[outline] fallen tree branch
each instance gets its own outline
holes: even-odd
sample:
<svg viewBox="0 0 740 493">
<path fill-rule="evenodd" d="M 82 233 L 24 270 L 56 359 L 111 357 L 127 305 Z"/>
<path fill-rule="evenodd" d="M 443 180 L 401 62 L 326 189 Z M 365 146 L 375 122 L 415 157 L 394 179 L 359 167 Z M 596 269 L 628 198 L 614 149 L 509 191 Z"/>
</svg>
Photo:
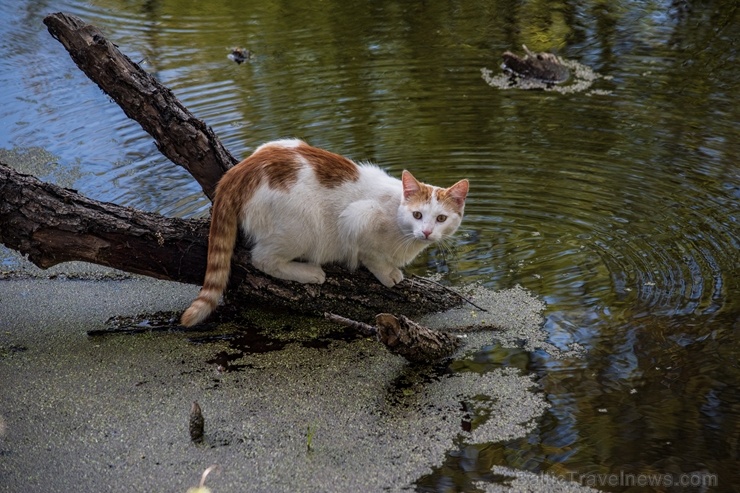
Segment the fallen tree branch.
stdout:
<svg viewBox="0 0 740 493">
<path fill-rule="evenodd" d="M 487 312 L 488 310 L 478 305 L 471 300 L 460 293 L 431 279 L 413 275 L 411 279 L 417 280 L 421 282 L 433 284 L 446 290 L 477 309 L 482 312 Z"/>
<path fill-rule="evenodd" d="M 208 221 L 169 218 L 87 198 L 74 191 L 41 182 L 33 177 L 21 174 L 0 163 L 0 242 L 24 254 L 39 267 L 46 268 L 65 261 L 81 260 L 151 277 L 200 285 L 205 274 Z M 57 12 L 44 19 L 51 34 L 63 44 L 81 69 L 122 107 L 125 113 L 140 123 L 154 138 L 160 150 L 191 173 L 209 195 L 222 173 L 235 161 L 207 126 L 193 117 L 169 91 L 125 56 L 95 28 L 72 16 Z M 342 313 L 357 320 L 372 320 L 376 313 L 389 311 L 410 316 L 438 311 L 461 305 L 461 300 L 442 287 L 405 281 L 392 289 L 386 288 L 364 269 L 351 273 L 337 266 L 326 266 L 327 280 L 323 285 L 300 284 L 270 277 L 251 266 L 248 246 L 241 242 L 237 245 L 232 266 L 232 284 L 226 294 L 227 303 L 236 306 L 254 304 L 319 315 L 326 311 Z"/>
<path fill-rule="evenodd" d="M 207 220 L 170 218 L 84 197 L 77 192 L 42 182 L 31 176 L 22 174 L 0 163 L 0 243 L 27 255 L 32 262 L 43 269 L 70 260 L 85 261 L 155 278 L 200 285 L 205 274 L 208 227 Z M 444 289 L 432 289 L 407 281 L 391 289 L 382 285 L 365 269 L 352 273 L 335 266 L 326 266 L 327 280 L 323 285 L 300 284 L 271 277 L 251 266 L 248 245 L 242 244 L 237 247 L 232 265 L 232 286 L 226 297 L 234 305 L 264 305 L 283 308 L 302 313 L 321 314 L 325 311 L 340 312 L 360 320 L 370 320 L 379 312 L 390 310 L 412 316 L 436 311 L 458 305 L 460 301 Z"/>
</svg>

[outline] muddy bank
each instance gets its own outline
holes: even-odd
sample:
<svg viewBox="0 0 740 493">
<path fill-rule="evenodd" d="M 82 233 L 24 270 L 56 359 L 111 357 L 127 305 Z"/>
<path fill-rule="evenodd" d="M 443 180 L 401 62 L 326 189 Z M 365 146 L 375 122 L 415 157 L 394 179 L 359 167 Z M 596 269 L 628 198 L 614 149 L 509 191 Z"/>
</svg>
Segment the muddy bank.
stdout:
<svg viewBox="0 0 740 493">
<path fill-rule="evenodd" d="M 221 467 L 207 479 L 214 493 L 253 491 L 397 491 L 412 487 L 415 480 L 441 462 L 457 440 L 473 443 L 505 440 L 525 434 L 548 405 L 529 377 L 511 369 L 484 373 L 440 373 L 431 380 L 408 386 L 417 371 L 373 341 L 361 338 L 331 342 L 325 347 L 308 347 L 295 341 L 272 353 L 246 354 L 233 363 L 238 371 L 223 372 L 213 363 L 215 354 L 232 351 L 227 342 L 191 343 L 200 334 L 174 331 L 89 338 L 87 331 L 103 328 L 109 316 L 184 308 L 199 288 L 128 276 L 87 266 L 65 266 L 66 271 L 54 272 L 52 279 L 27 274 L 36 272 L 19 260 L 20 273 L 0 279 L 0 373 L 4 435 L 0 440 L 0 490 L 33 492 L 78 491 L 184 491 L 197 484 L 201 472 L 214 463 Z M 501 313 L 488 313 L 517 333 L 538 331 L 541 303 L 519 289 L 508 296 L 517 309 L 498 300 Z M 187 417 L 193 400 L 200 402 L 205 418 L 205 438 L 202 446 L 190 443 Z M 490 332 L 471 335 L 458 358 L 496 336 Z M 546 489 L 573 487 L 555 482 Z M 476 403 L 464 411 L 460 402 Z"/>
</svg>

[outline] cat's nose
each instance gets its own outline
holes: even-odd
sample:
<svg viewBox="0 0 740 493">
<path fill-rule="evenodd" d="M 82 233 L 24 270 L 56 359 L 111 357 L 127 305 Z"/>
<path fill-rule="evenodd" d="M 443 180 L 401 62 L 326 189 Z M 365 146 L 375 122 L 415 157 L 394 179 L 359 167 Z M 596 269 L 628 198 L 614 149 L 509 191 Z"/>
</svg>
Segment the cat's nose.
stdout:
<svg viewBox="0 0 740 493">
<path fill-rule="evenodd" d="M 427 239 L 428 239 L 432 232 L 432 230 L 423 230 L 422 232 L 426 240 Z"/>
</svg>

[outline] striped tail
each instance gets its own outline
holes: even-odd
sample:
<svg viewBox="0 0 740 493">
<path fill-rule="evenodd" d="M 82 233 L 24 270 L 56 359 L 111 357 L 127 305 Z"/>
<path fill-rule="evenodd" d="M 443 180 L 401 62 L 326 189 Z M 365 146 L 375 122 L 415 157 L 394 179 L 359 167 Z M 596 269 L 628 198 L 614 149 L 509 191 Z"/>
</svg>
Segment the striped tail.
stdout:
<svg viewBox="0 0 740 493">
<path fill-rule="evenodd" d="M 238 229 L 238 205 L 231 200 L 228 193 L 221 194 L 225 199 L 220 201 L 218 191 L 213 208 L 209 236 L 209 241 L 207 259 L 207 267 L 203 285 L 198 296 L 183 314 L 180 321 L 183 326 L 190 327 L 203 321 L 216 309 L 220 298 L 226 288 L 229 279 L 232 257 Z"/>
</svg>

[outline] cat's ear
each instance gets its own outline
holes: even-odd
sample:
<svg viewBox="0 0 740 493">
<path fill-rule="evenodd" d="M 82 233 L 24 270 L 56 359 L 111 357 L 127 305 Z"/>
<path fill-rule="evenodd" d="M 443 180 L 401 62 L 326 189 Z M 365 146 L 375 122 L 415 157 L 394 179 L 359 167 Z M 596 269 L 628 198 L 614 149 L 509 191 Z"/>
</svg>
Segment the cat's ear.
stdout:
<svg viewBox="0 0 740 493">
<path fill-rule="evenodd" d="M 467 194 L 469 190 L 469 181 L 466 179 L 464 179 L 459 181 L 455 184 L 450 187 L 446 189 L 446 194 L 453 199 L 453 200 L 460 208 L 464 205 Z"/>
<path fill-rule="evenodd" d="M 404 170 L 402 174 L 402 182 L 403 186 L 404 200 L 405 200 L 417 193 L 421 190 L 421 185 L 419 181 L 414 178 L 412 174 L 408 171 Z"/>
</svg>

